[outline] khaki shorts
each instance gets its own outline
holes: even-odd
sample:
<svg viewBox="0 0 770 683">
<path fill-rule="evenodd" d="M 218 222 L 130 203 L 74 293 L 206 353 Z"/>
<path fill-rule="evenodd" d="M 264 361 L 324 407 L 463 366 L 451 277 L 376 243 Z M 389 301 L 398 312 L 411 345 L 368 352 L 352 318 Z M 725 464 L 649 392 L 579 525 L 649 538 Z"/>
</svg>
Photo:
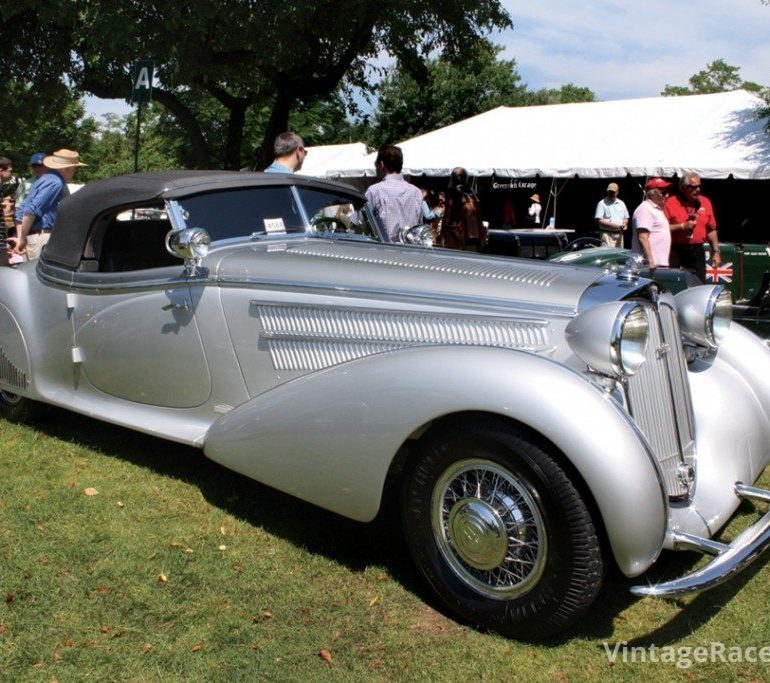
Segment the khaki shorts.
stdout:
<svg viewBox="0 0 770 683">
<path fill-rule="evenodd" d="M 33 260 L 39 258 L 41 252 L 43 247 L 50 239 L 50 231 L 49 231 L 28 235 L 27 239 L 26 252 L 27 260 Z"/>
</svg>

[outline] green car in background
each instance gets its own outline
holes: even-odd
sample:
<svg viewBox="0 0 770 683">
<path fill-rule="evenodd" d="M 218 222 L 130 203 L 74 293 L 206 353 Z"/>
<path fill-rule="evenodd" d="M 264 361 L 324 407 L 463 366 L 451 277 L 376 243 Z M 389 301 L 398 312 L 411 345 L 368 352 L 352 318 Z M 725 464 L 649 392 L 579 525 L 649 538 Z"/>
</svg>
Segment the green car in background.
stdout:
<svg viewBox="0 0 770 683">
<path fill-rule="evenodd" d="M 704 255 L 707 260 L 706 284 L 722 284 L 731 292 L 734 304 L 734 320 L 749 328 L 764 339 L 770 339 L 770 246 L 763 244 L 721 243 L 722 264 L 714 268 L 706 249 Z M 600 247 L 591 247 L 589 242 L 589 248 L 561 252 L 551 257 L 551 261 L 581 266 L 607 268 L 624 264 L 631 254 L 628 249 Z M 654 274 L 644 267 L 639 274 L 657 281 L 670 291 L 676 293 L 688 287 L 700 284 L 696 277 L 687 271 L 671 268 L 657 268 Z"/>
</svg>

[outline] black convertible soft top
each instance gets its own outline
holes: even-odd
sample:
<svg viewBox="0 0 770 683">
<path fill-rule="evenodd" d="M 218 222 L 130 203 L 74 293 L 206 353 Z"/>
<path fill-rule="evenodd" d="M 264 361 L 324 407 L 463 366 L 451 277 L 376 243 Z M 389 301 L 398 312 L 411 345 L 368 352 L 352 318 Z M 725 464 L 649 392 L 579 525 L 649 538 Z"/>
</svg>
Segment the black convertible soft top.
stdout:
<svg viewBox="0 0 770 683">
<path fill-rule="evenodd" d="M 222 171 L 171 171 L 165 172 L 131 174 L 110 178 L 89 183 L 72 195 L 62 200 L 58 207 L 56 222 L 49 241 L 43 251 L 42 260 L 74 269 L 80 264 L 86 242 L 95 222 L 106 214 L 163 201 L 206 192 L 255 186 L 278 185 L 297 185 L 342 190 L 348 194 L 360 194 L 352 188 L 310 177 L 289 174 Z"/>
</svg>

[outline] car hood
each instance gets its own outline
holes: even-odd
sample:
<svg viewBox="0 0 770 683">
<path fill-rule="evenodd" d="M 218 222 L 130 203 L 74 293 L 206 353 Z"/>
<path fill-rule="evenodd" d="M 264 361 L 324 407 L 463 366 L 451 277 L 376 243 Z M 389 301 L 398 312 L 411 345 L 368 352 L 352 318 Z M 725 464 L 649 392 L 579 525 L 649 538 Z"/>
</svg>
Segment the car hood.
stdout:
<svg viewBox="0 0 770 683">
<path fill-rule="evenodd" d="M 576 311 L 581 297 L 587 289 L 598 284 L 604 275 L 602 271 L 524 259 L 498 258 L 439 249 L 423 249 L 415 247 L 320 239 L 302 239 L 224 247 L 213 250 L 204 263 L 213 277 L 222 284 L 233 283 L 321 291 L 346 291 L 364 296 L 449 300 L 459 303 L 483 302 L 487 305 L 533 309 L 545 306 L 560 309 L 565 313 Z M 604 298 L 620 298 L 616 292 Z"/>
</svg>

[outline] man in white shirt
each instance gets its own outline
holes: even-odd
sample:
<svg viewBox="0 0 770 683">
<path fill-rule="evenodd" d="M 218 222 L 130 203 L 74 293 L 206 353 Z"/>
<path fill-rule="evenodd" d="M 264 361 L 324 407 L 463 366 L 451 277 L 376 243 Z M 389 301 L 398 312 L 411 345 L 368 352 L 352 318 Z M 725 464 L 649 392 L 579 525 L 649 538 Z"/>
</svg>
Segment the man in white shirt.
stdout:
<svg viewBox="0 0 770 683">
<path fill-rule="evenodd" d="M 627 227 L 629 216 L 627 208 L 624 202 L 618 198 L 619 187 L 616 183 L 612 182 L 608 184 L 605 197 L 598 202 L 595 213 L 595 217 L 603 246 L 623 248 L 623 233 Z"/>
</svg>

